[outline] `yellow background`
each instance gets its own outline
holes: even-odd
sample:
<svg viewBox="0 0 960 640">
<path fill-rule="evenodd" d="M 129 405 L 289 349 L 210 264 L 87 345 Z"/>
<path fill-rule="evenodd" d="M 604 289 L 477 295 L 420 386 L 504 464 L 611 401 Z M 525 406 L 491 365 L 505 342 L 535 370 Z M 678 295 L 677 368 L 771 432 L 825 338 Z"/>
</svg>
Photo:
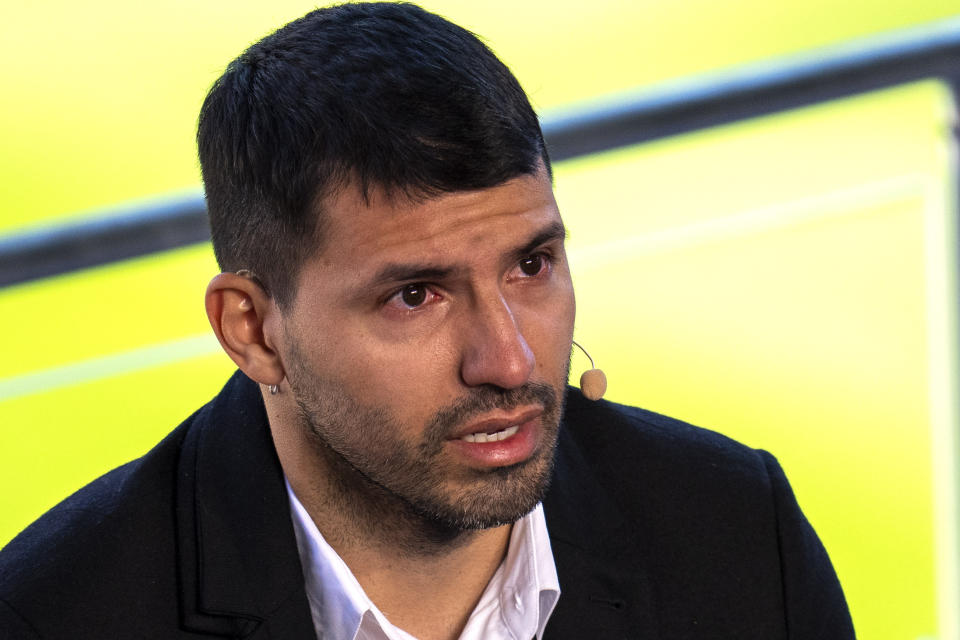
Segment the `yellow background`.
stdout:
<svg viewBox="0 0 960 640">
<path fill-rule="evenodd" d="M 610 376 L 610 397 L 709 426 L 777 454 L 837 567 L 861 638 L 948 638 L 955 626 L 956 593 L 944 577 L 944 500 L 950 457 L 937 453 L 954 428 L 954 293 L 952 161 L 948 130 L 954 105 L 942 85 L 928 82 L 562 163 L 557 168 L 557 192 L 567 224 L 578 297 L 577 337 Z M 148 8 L 116 2 L 41 2 L 0 8 L 3 99 L 0 103 L 2 233 L 97 212 L 121 202 L 193 190 L 199 186 L 193 139 L 196 113 L 209 85 L 234 55 L 273 28 L 313 7 L 305 2 L 176 2 Z M 50 506 L 101 472 L 139 455 L 215 392 L 232 368 L 209 334 L 200 298 L 215 267 L 208 246 L 201 245 L 0 290 L 0 543 Z M 887 2 L 650 0 L 626 2 L 432 2 L 425 5 L 480 33 L 515 71 L 542 112 L 676 78 L 817 48 L 944 17 L 952 11 L 943 1 Z"/>
</svg>

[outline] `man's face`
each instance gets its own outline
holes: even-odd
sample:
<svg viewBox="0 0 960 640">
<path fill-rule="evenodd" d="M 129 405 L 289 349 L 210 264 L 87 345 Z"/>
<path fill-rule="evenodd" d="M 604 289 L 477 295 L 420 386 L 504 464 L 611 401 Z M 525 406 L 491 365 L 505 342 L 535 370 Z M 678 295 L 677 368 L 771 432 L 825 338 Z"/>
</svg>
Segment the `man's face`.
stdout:
<svg viewBox="0 0 960 640">
<path fill-rule="evenodd" d="M 564 230 L 545 171 L 488 189 L 443 195 L 423 202 L 391 201 L 375 190 L 368 202 L 351 186 L 324 202 L 324 248 L 301 269 L 296 300 L 283 317 L 284 345 L 281 349 L 288 380 L 306 426 L 335 460 L 324 472 L 344 476 L 332 480 L 342 486 L 364 485 L 382 501 L 384 494 L 418 516 L 451 530 L 476 529 L 515 521 L 539 502 L 549 477 L 567 378 L 575 309 L 573 290 L 564 249 Z"/>
</svg>

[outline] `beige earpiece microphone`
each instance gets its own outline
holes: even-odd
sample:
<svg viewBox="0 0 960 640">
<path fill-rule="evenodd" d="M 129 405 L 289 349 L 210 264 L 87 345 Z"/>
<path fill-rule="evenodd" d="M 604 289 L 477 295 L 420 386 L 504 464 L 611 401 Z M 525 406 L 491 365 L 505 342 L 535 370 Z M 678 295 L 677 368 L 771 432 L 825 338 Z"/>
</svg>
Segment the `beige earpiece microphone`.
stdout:
<svg viewBox="0 0 960 640">
<path fill-rule="evenodd" d="M 590 361 L 592 368 L 586 371 L 581 375 L 580 382 L 581 391 L 586 398 L 596 401 L 603 397 L 607 387 L 606 377 L 603 371 L 595 367 L 594 362 L 588 352 L 577 342 L 573 340 L 573 344 L 579 348 L 586 356 Z"/>
</svg>

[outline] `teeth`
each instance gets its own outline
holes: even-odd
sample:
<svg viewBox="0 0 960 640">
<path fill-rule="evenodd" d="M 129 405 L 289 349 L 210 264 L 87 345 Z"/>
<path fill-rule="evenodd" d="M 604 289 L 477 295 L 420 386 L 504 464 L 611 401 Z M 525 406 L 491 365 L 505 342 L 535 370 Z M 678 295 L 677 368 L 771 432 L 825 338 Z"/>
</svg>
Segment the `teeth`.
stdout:
<svg viewBox="0 0 960 640">
<path fill-rule="evenodd" d="M 474 443 L 494 442 L 504 440 L 519 432 L 519 425 L 515 425 L 494 433 L 482 433 L 468 434 L 462 437 L 461 439 L 467 442 Z"/>
</svg>

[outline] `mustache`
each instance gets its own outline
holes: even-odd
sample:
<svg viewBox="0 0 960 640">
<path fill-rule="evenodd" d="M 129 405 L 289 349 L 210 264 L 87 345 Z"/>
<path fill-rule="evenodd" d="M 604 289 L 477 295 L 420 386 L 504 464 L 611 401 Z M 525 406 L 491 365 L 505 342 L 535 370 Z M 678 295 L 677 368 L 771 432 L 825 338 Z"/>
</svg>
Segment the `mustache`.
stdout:
<svg viewBox="0 0 960 640">
<path fill-rule="evenodd" d="M 438 410 L 425 429 L 425 446 L 432 451 L 439 451 L 451 431 L 461 424 L 480 414 L 496 409 L 511 410 L 524 405 L 538 404 L 542 406 L 546 415 L 552 415 L 560 401 L 557 389 L 545 383 L 532 382 L 513 389 L 504 389 L 490 385 L 473 388 L 464 396 L 451 405 Z"/>
</svg>

